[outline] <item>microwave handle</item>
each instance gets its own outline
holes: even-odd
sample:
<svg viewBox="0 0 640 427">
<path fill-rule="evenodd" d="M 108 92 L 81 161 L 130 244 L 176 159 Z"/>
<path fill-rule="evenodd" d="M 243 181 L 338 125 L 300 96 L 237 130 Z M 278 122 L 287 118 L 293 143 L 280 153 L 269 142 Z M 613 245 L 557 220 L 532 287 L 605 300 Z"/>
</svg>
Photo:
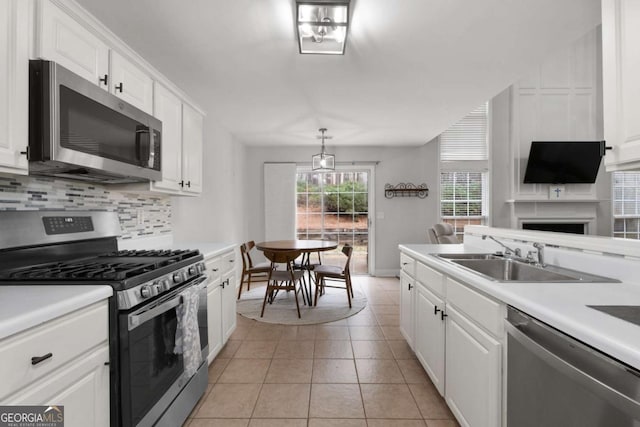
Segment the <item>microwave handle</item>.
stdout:
<svg viewBox="0 0 640 427">
<path fill-rule="evenodd" d="M 140 166 L 145 167 L 149 166 L 149 161 L 151 157 L 151 148 L 153 145 L 151 141 L 152 135 L 149 128 L 145 126 L 139 125 L 136 130 L 136 138 L 135 142 L 136 146 L 136 153 L 138 160 Z"/>
</svg>

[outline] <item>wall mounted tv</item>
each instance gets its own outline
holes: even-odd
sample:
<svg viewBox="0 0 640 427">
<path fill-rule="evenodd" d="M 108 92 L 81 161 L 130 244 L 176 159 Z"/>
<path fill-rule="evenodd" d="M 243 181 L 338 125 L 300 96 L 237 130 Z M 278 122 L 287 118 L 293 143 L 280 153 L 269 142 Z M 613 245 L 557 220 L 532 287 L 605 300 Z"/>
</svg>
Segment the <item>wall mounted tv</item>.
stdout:
<svg viewBox="0 0 640 427">
<path fill-rule="evenodd" d="M 542 183 L 555 184 L 578 183 L 594 183 L 596 179 L 602 158 L 605 152 L 605 141 L 532 141 L 529 156 L 525 172 L 524 183 Z"/>
</svg>

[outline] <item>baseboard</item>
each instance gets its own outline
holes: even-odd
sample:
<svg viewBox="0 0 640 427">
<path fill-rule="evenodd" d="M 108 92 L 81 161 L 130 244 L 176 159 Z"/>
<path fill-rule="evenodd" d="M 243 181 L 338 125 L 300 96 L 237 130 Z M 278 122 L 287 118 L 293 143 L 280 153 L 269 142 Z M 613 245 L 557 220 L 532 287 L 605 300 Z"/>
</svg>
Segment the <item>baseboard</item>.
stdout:
<svg viewBox="0 0 640 427">
<path fill-rule="evenodd" d="M 375 270 L 374 275 L 374 276 L 379 277 L 399 277 L 399 269 L 385 269 L 383 270 Z"/>
</svg>

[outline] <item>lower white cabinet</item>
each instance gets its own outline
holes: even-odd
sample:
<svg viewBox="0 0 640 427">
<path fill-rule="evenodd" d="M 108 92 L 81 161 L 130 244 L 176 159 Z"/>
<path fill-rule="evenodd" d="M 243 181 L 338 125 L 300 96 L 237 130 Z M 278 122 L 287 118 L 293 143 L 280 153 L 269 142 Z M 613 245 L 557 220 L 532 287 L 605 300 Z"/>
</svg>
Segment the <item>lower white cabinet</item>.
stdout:
<svg viewBox="0 0 640 427">
<path fill-rule="evenodd" d="M 69 427 L 110 426 L 108 319 L 108 304 L 106 300 L 63 316 L 0 341 L 0 374 L 3 379 L 0 389 L 0 405 L 64 405 L 64 424 Z M 33 357 L 41 357 L 43 361 L 33 364 Z"/>
<path fill-rule="evenodd" d="M 206 273 L 209 277 L 207 296 L 207 314 L 209 351 L 208 360 L 210 364 L 226 343 L 236 327 L 236 280 L 235 253 L 232 249 L 219 255 L 205 259 Z"/>
<path fill-rule="evenodd" d="M 401 332 L 410 346 L 413 348 L 414 330 L 415 325 L 414 312 L 414 279 L 403 271 L 401 271 L 400 276 L 400 328 Z"/>
<path fill-rule="evenodd" d="M 446 402 L 462 426 L 485 427 L 492 427 L 501 425 L 501 378 L 502 348 L 501 344 L 452 307 L 448 305 L 447 310 L 446 339 Z"/>
<path fill-rule="evenodd" d="M 501 326 L 506 312 L 505 305 L 481 293 L 470 286 L 452 279 L 414 259 L 416 267 L 416 275 L 424 281 L 416 280 L 404 271 L 400 273 L 401 296 L 400 301 L 400 329 L 410 343 L 419 361 L 461 425 L 468 427 L 497 427 L 502 425 L 502 341 L 505 333 Z"/>
<path fill-rule="evenodd" d="M 443 395 L 445 390 L 445 323 L 443 315 L 445 308 L 444 301 L 436 296 L 431 292 L 422 284 L 419 281 L 416 285 L 415 304 L 415 311 L 416 321 L 414 350 L 417 357 L 427 372 L 438 391 Z"/>
</svg>

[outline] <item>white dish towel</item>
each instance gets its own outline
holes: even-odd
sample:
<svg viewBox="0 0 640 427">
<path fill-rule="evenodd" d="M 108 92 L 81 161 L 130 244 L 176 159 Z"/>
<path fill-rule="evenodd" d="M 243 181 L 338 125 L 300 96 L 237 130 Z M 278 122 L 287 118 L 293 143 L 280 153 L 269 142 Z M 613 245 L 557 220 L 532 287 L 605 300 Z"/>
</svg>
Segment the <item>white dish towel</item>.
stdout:
<svg viewBox="0 0 640 427">
<path fill-rule="evenodd" d="M 188 378 L 194 375 L 202 362 L 202 357 L 198 321 L 199 290 L 197 286 L 192 286 L 181 293 L 183 303 L 176 308 L 177 322 L 176 336 L 174 352 L 177 354 L 183 354 L 184 366 L 185 372 Z"/>
</svg>

